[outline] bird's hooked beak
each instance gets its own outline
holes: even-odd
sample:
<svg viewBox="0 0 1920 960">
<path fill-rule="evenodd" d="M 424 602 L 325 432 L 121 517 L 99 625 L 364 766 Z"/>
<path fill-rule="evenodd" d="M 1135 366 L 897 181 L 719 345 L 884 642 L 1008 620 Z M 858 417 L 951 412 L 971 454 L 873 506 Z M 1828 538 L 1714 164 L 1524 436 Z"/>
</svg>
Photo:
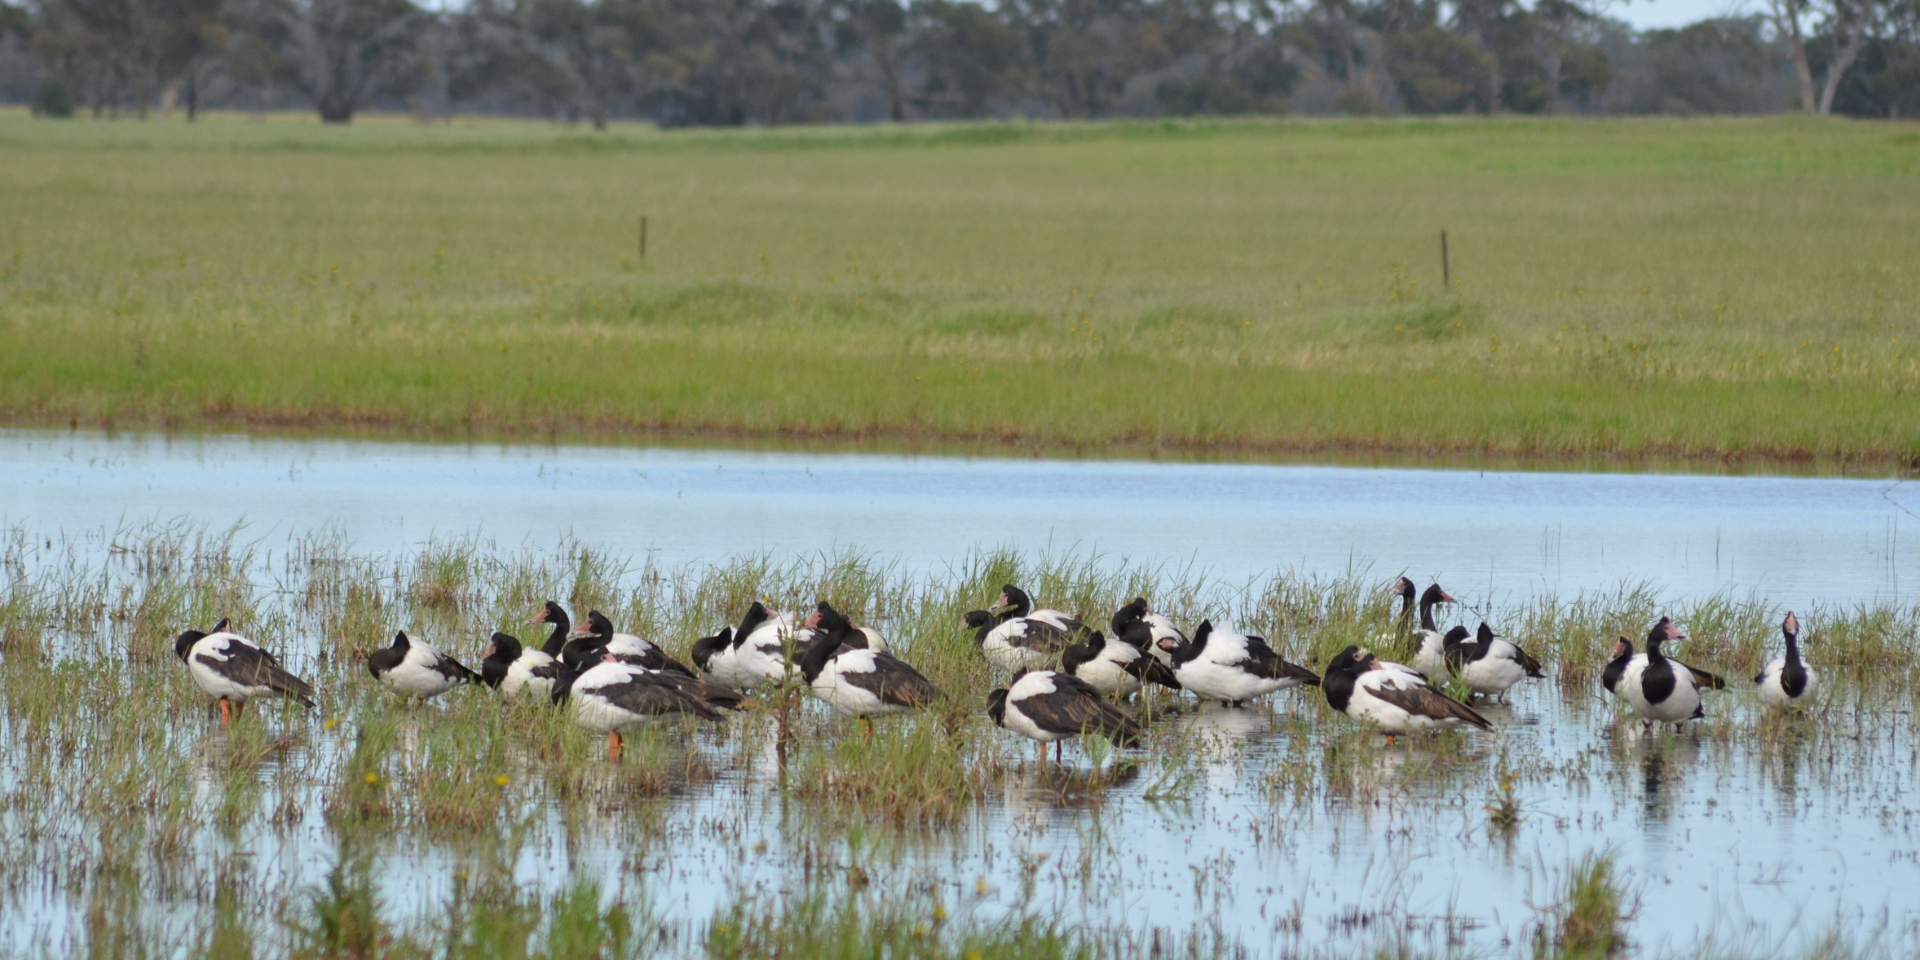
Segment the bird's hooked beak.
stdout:
<svg viewBox="0 0 1920 960">
<path fill-rule="evenodd" d="M 567 639 L 572 640 L 582 639 L 593 635 L 592 627 L 588 625 L 574 627 L 567 635 Z"/>
<path fill-rule="evenodd" d="M 1689 637 L 1675 624 L 1670 622 L 1666 627 L 1665 632 L 1666 639 L 1670 641 L 1686 640 Z"/>
<path fill-rule="evenodd" d="M 810 629 L 818 627 L 821 618 L 818 610 L 814 610 L 804 621 L 803 626 Z"/>
<path fill-rule="evenodd" d="M 1787 614 L 1782 624 L 1783 633 L 1796 636 L 1799 632 L 1799 625 L 1796 616 L 1790 610 Z"/>
<path fill-rule="evenodd" d="M 992 606 L 996 608 L 1001 607 L 1008 606 L 1010 602 L 1004 590 L 997 598 Z"/>
<path fill-rule="evenodd" d="M 528 622 L 532 624 L 548 623 L 548 612 L 544 606 L 532 616 Z"/>
<path fill-rule="evenodd" d="M 490 659 L 494 657 L 498 651 L 498 644 L 494 642 L 490 642 L 485 649 L 483 653 L 482 659 Z"/>
<path fill-rule="evenodd" d="M 1180 643 L 1175 637 L 1161 637 L 1155 644 L 1162 650 L 1170 652 L 1176 651 L 1180 647 Z"/>
</svg>

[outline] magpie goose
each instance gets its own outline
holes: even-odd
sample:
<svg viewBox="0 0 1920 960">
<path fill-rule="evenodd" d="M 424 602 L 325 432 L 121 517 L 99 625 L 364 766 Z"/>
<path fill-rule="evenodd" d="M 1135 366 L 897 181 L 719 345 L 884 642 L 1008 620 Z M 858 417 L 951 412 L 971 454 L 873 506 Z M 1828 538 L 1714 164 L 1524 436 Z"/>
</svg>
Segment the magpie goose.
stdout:
<svg viewBox="0 0 1920 960">
<path fill-rule="evenodd" d="M 1785 643 L 1785 656 L 1768 663 L 1755 679 L 1759 698 L 1764 705 L 1777 709 L 1803 708 L 1815 700 L 1819 683 L 1817 673 L 1802 660 L 1798 643 L 1799 627 L 1797 619 L 1792 612 L 1788 612 L 1781 627 Z"/>
<path fill-rule="evenodd" d="M 1183 687 L 1204 700 L 1217 700 L 1226 706 L 1241 706 L 1252 698 L 1303 684 L 1318 685 L 1321 679 L 1311 671 L 1280 658 L 1262 638 L 1214 628 L 1210 621 L 1202 621 L 1191 641 L 1183 644 L 1171 637 L 1157 641 L 1160 647 L 1172 654 L 1174 675 Z"/>
<path fill-rule="evenodd" d="M 860 717 L 871 735 L 871 716 L 904 712 L 931 704 L 940 697 L 939 690 L 913 667 L 882 650 L 847 646 L 848 639 L 860 632 L 846 617 L 821 600 L 805 625 L 817 631 L 809 649 L 800 660 L 799 669 L 814 695 L 831 706 L 838 715 Z"/>
<path fill-rule="evenodd" d="M 1615 642 L 1612 658 L 1602 672 L 1602 684 L 1607 691 L 1624 699 L 1624 695 L 1619 688 L 1619 681 L 1624 676 L 1627 666 L 1636 659 L 1634 644 L 1624 636 L 1619 636 Z M 1669 657 L 1667 661 L 1686 670 L 1693 676 L 1695 685 L 1700 690 L 1721 690 L 1726 688 L 1726 679 Z"/>
<path fill-rule="evenodd" d="M 1067 647 L 1061 654 L 1061 672 L 1077 677 L 1102 694 L 1124 698 L 1138 691 L 1142 685 L 1131 669 L 1140 661 L 1154 662 L 1148 655 L 1129 644 L 1119 640 L 1107 641 L 1102 633 L 1094 631 L 1079 643 Z"/>
<path fill-rule="evenodd" d="M 1687 638 L 1669 618 L 1663 616 L 1648 633 L 1646 653 L 1630 657 L 1613 689 L 1649 724 L 1656 722 L 1674 723 L 1704 717 L 1699 686 L 1692 668 L 1665 657 L 1660 648 L 1664 642 L 1683 640 Z"/>
<path fill-rule="evenodd" d="M 572 701 L 574 722 L 585 728 L 608 733 L 608 761 L 617 763 L 622 745 L 621 731 L 652 720 L 686 716 L 713 721 L 721 719 L 718 709 L 683 689 L 689 678 L 678 674 L 652 670 L 621 660 L 616 653 L 602 652 L 601 659 L 580 671 L 563 661 L 552 695 L 553 702 Z"/>
<path fill-rule="evenodd" d="M 417 700 L 431 699 L 462 683 L 470 683 L 477 679 L 477 675 L 453 658 L 441 653 L 424 641 L 412 640 L 403 631 L 396 633 L 393 643 L 388 647 L 373 651 L 367 658 L 370 673 L 390 690 L 405 697 Z"/>
<path fill-rule="evenodd" d="M 1115 612 L 1110 622 L 1113 637 L 1124 639 L 1136 637 L 1129 629 L 1135 622 L 1147 624 L 1148 633 L 1144 643 L 1135 642 L 1168 670 L 1156 676 L 1149 676 L 1142 679 L 1178 689 L 1177 682 L 1171 682 L 1172 655 L 1169 651 L 1161 649 L 1158 642 L 1163 639 L 1173 638 L 1184 644 L 1189 638 L 1173 624 L 1170 618 L 1151 610 L 1146 599 L 1136 598 Z"/>
<path fill-rule="evenodd" d="M 1497 634 L 1483 621 L 1479 626 L 1475 642 L 1455 644 L 1447 652 L 1448 665 L 1463 680 L 1474 694 L 1499 697 L 1523 678 L 1545 678 L 1539 663 L 1514 643 Z"/>
<path fill-rule="evenodd" d="M 483 659 L 480 674 L 482 682 L 506 696 L 516 696 L 528 690 L 543 696 L 550 694 L 558 661 L 541 650 L 523 647 L 517 637 L 495 631 Z"/>
<path fill-rule="evenodd" d="M 1430 677 L 1442 676 L 1446 666 L 1447 637 L 1437 629 L 1433 616 L 1433 607 L 1442 603 L 1456 603 L 1455 599 L 1436 582 L 1419 596 L 1419 627 L 1413 631 L 1411 636 L 1413 652 L 1409 662 L 1412 667 Z M 1462 627 L 1461 637 L 1469 635 Z M 1410 590 L 1412 583 L 1408 580 L 1407 585 Z"/>
<path fill-rule="evenodd" d="M 602 649 L 625 662 L 651 670 L 673 672 L 692 677 L 693 672 L 664 653 L 656 644 L 635 635 L 615 632 L 608 618 L 598 611 L 589 611 L 586 625 L 571 632 L 561 658 L 579 669 L 593 662 L 592 653 Z"/>
<path fill-rule="evenodd" d="M 733 627 L 724 625 L 715 635 L 702 637 L 691 645 L 690 656 L 696 668 L 716 682 L 739 689 L 739 685 L 732 682 L 731 671 L 737 667 L 737 660 L 733 652 Z"/>
<path fill-rule="evenodd" d="M 1098 734 L 1123 747 L 1137 746 L 1141 729 L 1134 719 L 1102 697 L 1091 685 L 1077 677 L 1050 670 L 1016 672 L 1009 687 L 992 690 L 989 696 L 989 715 L 998 725 L 1044 744 L 1056 744 L 1056 762 L 1060 757 L 1060 742 L 1067 738 L 1089 733 Z"/>
<path fill-rule="evenodd" d="M 1010 672 L 1049 666 L 1068 645 L 1078 639 L 1086 627 L 1081 621 L 1057 610 L 1035 609 L 1028 595 L 1013 584 L 1007 584 L 994 605 L 1000 612 L 1001 622 L 980 636 L 980 646 L 990 663 Z"/>
<path fill-rule="evenodd" d="M 187 666 L 197 686 L 218 702 L 224 727 L 243 711 L 247 700 L 274 696 L 295 700 L 310 708 L 314 706 L 311 686 L 283 669 L 275 657 L 253 641 L 229 630 L 227 619 L 221 619 L 210 633 L 189 629 L 177 636 L 174 647 L 176 654 Z"/>
<path fill-rule="evenodd" d="M 726 665 L 726 678 L 718 680 L 743 690 L 765 684 L 781 684 L 792 676 L 799 661 L 812 644 L 811 635 L 801 636 L 786 615 L 755 600 L 733 633 L 732 663 L 721 662 Z"/>
<path fill-rule="evenodd" d="M 1396 663 L 1380 661 L 1371 653 L 1350 645 L 1328 662 L 1321 685 L 1330 707 L 1387 733 L 1390 744 L 1394 735 L 1449 728 L 1464 724 L 1491 730 L 1491 723 L 1475 710 L 1435 689 L 1422 673 Z"/>
</svg>

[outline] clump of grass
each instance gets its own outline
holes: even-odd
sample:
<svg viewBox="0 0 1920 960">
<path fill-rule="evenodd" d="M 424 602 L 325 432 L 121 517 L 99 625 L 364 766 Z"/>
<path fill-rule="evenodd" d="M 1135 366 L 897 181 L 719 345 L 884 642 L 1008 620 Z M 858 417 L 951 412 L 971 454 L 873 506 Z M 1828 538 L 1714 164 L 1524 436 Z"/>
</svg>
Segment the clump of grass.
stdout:
<svg viewBox="0 0 1920 960">
<path fill-rule="evenodd" d="M 788 785 L 795 795 L 825 806 L 859 810 L 862 816 L 876 816 L 898 823 L 945 824 L 955 822 L 998 777 L 997 756 L 977 733 L 977 723 L 964 733 L 956 719 L 931 710 L 879 721 L 871 738 L 854 731 L 830 740 L 811 738 L 798 744 Z"/>
<path fill-rule="evenodd" d="M 743 894 L 708 922 L 702 944 L 711 960 L 737 960 L 773 956 L 832 958 L 890 957 L 923 960 L 955 957 L 1018 960 L 1085 960 L 1106 954 L 1087 936 L 1025 912 L 1011 918 L 991 919 L 957 913 L 965 907 L 945 905 L 933 891 L 917 888 L 902 895 L 884 898 L 837 895 L 815 890 L 775 899 Z"/>
<path fill-rule="evenodd" d="M 1548 909 L 1549 925 L 1541 929 L 1536 939 L 1536 954 L 1561 960 L 1601 960 L 1618 955 L 1629 945 L 1622 926 L 1632 918 L 1633 908 L 1629 905 L 1630 894 L 1619 879 L 1615 856 L 1610 852 L 1587 854 L 1571 867 L 1565 879 L 1559 901 Z"/>
</svg>

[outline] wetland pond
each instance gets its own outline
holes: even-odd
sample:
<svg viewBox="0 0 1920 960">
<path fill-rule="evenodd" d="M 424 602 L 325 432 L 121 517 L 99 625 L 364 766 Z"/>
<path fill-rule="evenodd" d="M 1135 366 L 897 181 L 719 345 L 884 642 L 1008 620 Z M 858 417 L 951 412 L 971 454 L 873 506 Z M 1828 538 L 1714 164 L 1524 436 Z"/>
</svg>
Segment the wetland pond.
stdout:
<svg viewBox="0 0 1920 960">
<path fill-rule="evenodd" d="M 662 954 L 702 955 L 716 925 L 770 913 L 809 890 L 844 899 L 918 896 L 935 925 L 1029 917 L 1106 937 L 1122 951 L 1276 956 L 1532 956 L 1575 862 L 1604 852 L 1626 889 L 1632 956 L 1799 956 L 1825 940 L 1891 956 L 1920 953 L 1920 742 L 1915 739 L 1917 530 L 1894 480 L 1027 460 L 669 449 L 494 446 L 17 431 L 0 433 L 0 529 L 7 534 L 0 790 L 0 952 L 58 957 L 121 935 L 177 957 L 203 953 L 217 890 L 244 889 L 258 913 L 225 920 L 267 945 L 356 851 L 394 928 L 430 926 L 487 868 L 547 897 L 586 875 L 611 899 L 640 903 Z M 1104 624 L 1111 604 L 1141 590 L 1186 627 L 1204 615 L 1245 626 L 1304 663 L 1393 629 L 1380 586 L 1403 572 L 1459 596 L 1448 623 L 1489 618 L 1547 663 L 1547 675 L 1486 710 L 1498 731 L 1383 742 L 1300 689 L 1238 711 L 1163 698 L 1145 749 L 1117 755 L 1069 744 L 1059 766 L 982 716 L 990 678 L 955 621 L 1017 575 L 1039 600 Z M 787 716 L 773 696 L 715 729 L 650 729 L 614 771 L 595 738 L 532 704 L 501 705 L 474 689 L 416 708 L 388 701 L 356 658 L 404 626 L 473 664 L 490 628 L 522 633 L 536 599 L 595 604 L 679 654 L 753 596 L 801 607 L 819 593 L 843 597 L 955 698 L 951 716 L 884 720 L 872 741 L 800 698 Z M 1616 632 L 1639 637 L 1659 613 L 1673 613 L 1695 638 L 1680 654 L 1730 679 L 1689 728 L 1649 732 L 1617 715 L 1597 676 Z M 262 705 L 227 732 L 170 653 L 173 633 L 219 611 L 320 688 L 318 710 Z M 1778 650 L 1777 619 L 1790 608 L 1809 621 L 1809 656 L 1828 676 L 1828 698 L 1805 719 L 1765 716 L 1746 681 Z"/>
</svg>

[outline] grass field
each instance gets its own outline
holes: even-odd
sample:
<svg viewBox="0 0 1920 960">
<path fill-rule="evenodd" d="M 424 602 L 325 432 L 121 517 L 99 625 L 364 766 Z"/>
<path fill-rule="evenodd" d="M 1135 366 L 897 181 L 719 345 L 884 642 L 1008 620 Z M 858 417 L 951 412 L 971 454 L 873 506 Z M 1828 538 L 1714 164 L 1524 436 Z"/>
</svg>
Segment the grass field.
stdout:
<svg viewBox="0 0 1920 960">
<path fill-rule="evenodd" d="M 1838 461 L 1881 472 L 1920 463 L 1920 405 L 1913 348 L 1920 320 L 1920 125 L 1807 120 L 1445 120 L 824 128 L 668 133 L 474 121 L 433 127 L 381 119 L 338 130 L 295 119 L 60 123 L 0 114 L 0 420 L 7 423 L 358 430 L 407 435 L 794 441 L 1187 456 L 1286 456 L 1303 453 Z M 1453 286 L 1441 287 L 1438 234 L 1448 230 Z M 636 250 L 639 216 L 650 225 L 646 260 Z"/>
</svg>

